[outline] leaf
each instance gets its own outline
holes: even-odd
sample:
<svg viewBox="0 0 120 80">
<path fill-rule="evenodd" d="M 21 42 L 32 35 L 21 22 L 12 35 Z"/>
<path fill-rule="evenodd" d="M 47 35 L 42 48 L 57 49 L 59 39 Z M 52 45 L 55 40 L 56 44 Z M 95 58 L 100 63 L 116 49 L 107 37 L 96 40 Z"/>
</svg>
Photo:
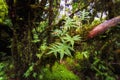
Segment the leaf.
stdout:
<svg viewBox="0 0 120 80">
<path fill-rule="evenodd" d="M 62 50 L 60 53 L 60 60 L 62 60 L 64 56 L 64 52 Z"/>
<path fill-rule="evenodd" d="M 84 10 L 79 13 L 81 13 L 80 16 L 81 20 L 85 20 L 89 18 L 88 14 L 89 16 L 89 12 L 86 12 L 84 8 Z"/>
<path fill-rule="evenodd" d="M 68 55 L 68 56 L 72 56 L 70 50 L 67 49 L 65 54 Z M 68 54 L 66 54 L 66 53 L 67 53 Z"/>
<path fill-rule="evenodd" d="M 30 75 L 33 70 L 34 64 L 32 64 L 24 74 L 24 75 L 26 78 Z"/>
<path fill-rule="evenodd" d="M 71 42 L 69 43 L 73 46 L 72 47 L 74 46 L 74 42 L 77 41 L 81 40 L 80 39 L 79 35 L 78 35 L 71 37 L 70 35 L 66 34 L 66 36 L 62 38 L 62 42 Z"/>
<path fill-rule="evenodd" d="M 82 61 L 83 57 L 83 54 L 80 53 L 82 52 L 76 52 L 75 58 L 77 59 L 81 59 Z"/>
<path fill-rule="evenodd" d="M 40 60 L 42 55 L 42 54 L 38 53 L 40 54 L 36 54 L 36 55 Z"/>
<path fill-rule="evenodd" d="M 35 78 L 37 77 L 37 73 L 35 71 L 33 74 L 34 79 Z"/>
<path fill-rule="evenodd" d="M 54 52 L 55 57 L 57 58 L 57 52 Z"/>
<path fill-rule="evenodd" d="M 46 43 L 45 43 L 40 46 L 40 50 L 44 51 L 48 48 L 47 47 Z"/>
<path fill-rule="evenodd" d="M 75 20 L 70 18 L 71 17 L 67 17 L 66 22 L 64 26 L 65 31 L 66 30 L 70 30 L 70 28 L 75 27 Z"/>
<path fill-rule="evenodd" d="M 63 58 L 65 54 L 69 56 L 71 56 L 71 52 L 69 51 L 74 50 L 70 45 L 65 43 L 61 43 L 57 42 L 57 43 L 52 44 L 49 49 L 51 50 L 46 54 L 53 54 L 57 57 L 58 52 L 60 55 L 60 59 L 64 59 Z"/>
<path fill-rule="evenodd" d="M 85 58 L 87 58 L 89 57 L 89 55 L 87 51 L 85 51 L 83 52 L 82 53 Z"/>
</svg>

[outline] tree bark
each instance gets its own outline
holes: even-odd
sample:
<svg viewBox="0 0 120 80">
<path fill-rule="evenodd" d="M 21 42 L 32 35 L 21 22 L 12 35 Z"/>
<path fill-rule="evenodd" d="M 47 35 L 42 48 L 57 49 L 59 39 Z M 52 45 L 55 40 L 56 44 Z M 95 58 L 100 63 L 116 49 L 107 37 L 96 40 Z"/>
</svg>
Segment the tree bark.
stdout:
<svg viewBox="0 0 120 80">
<path fill-rule="evenodd" d="M 113 18 L 102 23 L 97 26 L 90 31 L 87 37 L 88 39 L 91 38 L 92 38 L 102 33 L 103 33 L 110 28 L 117 25 L 120 21 L 120 16 L 116 16 L 118 17 Z"/>
<path fill-rule="evenodd" d="M 36 55 L 33 53 L 36 53 L 34 49 L 34 48 L 33 44 L 31 40 L 32 40 L 32 25 L 31 23 L 34 17 L 34 13 L 32 11 L 30 7 L 31 4 L 35 4 L 35 0 L 17 0 L 15 3 L 14 0 L 9 0 L 7 1 L 9 8 L 9 15 L 12 21 L 13 25 L 12 27 L 13 31 L 12 49 L 13 59 L 14 57 L 14 63 L 15 69 L 14 71 L 15 77 L 19 78 L 20 80 L 24 80 L 23 75 L 29 66 L 32 62 L 34 58 L 32 58 Z"/>
</svg>

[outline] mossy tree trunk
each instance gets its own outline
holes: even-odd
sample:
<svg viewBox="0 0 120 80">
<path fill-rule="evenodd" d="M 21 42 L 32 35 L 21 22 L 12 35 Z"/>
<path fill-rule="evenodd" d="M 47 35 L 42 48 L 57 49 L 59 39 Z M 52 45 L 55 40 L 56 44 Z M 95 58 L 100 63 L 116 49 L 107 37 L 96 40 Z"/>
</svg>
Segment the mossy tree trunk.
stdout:
<svg viewBox="0 0 120 80">
<path fill-rule="evenodd" d="M 16 0 L 9 0 L 7 2 L 9 6 L 9 15 L 12 21 L 13 25 L 12 29 L 13 31 L 12 49 L 12 52 L 14 60 L 15 69 L 14 72 L 16 78 L 17 76 L 20 80 L 24 80 L 23 79 L 22 77 L 24 73 L 30 64 L 31 63 L 34 61 L 35 54 L 32 53 L 36 53 L 35 46 L 32 42 L 32 26 L 31 22 L 34 16 L 34 15 L 31 8 L 30 7 L 31 4 L 35 4 L 35 0 L 17 0 L 15 1 L 17 2 L 13 2 Z"/>
<path fill-rule="evenodd" d="M 13 24 L 12 28 L 13 32 L 12 45 L 12 52 L 14 60 L 15 69 L 14 72 L 16 78 L 17 76 L 20 80 L 24 80 L 23 75 L 28 68 L 30 64 L 37 62 L 36 59 L 36 54 L 38 50 L 38 45 L 39 47 L 41 43 L 37 44 L 32 42 L 33 38 L 33 35 L 32 30 L 37 26 L 34 26 L 33 22 L 40 22 L 44 20 L 46 20 L 47 21 L 48 19 L 48 26 L 46 30 L 42 32 L 46 36 L 48 36 L 48 42 L 49 44 L 51 40 L 50 40 L 51 38 L 49 34 L 50 34 L 52 22 L 53 21 L 55 17 L 53 11 L 53 4 L 54 0 L 40 0 L 42 1 L 34 0 L 7 0 L 7 3 L 9 7 L 9 15 L 11 19 Z M 39 34 L 39 39 L 41 39 L 41 41 L 44 41 L 42 33 L 40 36 Z M 45 19 L 43 17 L 43 15 L 48 15 L 49 16 Z M 49 10 L 45 9 L 47 3 L 48 5 L 49 3 L 48 9 Z M 45 11 L 45 14 L 44 13 Z"/>
</svg>

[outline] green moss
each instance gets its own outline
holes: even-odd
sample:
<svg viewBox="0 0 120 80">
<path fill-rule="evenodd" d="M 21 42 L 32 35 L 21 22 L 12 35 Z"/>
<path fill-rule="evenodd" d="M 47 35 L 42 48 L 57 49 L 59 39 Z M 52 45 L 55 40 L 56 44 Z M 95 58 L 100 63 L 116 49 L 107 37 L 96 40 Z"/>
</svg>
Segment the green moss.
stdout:
<svg viewBox="0 0 120 80">
<path fill-rule="evenodd" d="M 50 72 L 49 68 L 46 68 L 42 71 L 44 71 L 44 75 L 41 77 L 41 76 L 40 74 L 40 78 L 42 78 L 42 79 L 40 80 L 81 80 L 77 77 L 79 76 L 77 76 L 70 71 L 63 65 L 57 63 L 56 62 L 54 66 L 53 66 L 51 71 Z"/>
<path fill-rule="evenodd" d="M 82 53 L 81 55 L 81 52 L 76 52 L 75 59 L 82 60 L 83 60 L 84 57 Z"/>
<path fill-rule="evenodd" d="M 0 0 L 0 23 L 2 23 L 5 18 L 5 17 L 8 13 L 8 8 L 4 0 Z"/>
</svg>

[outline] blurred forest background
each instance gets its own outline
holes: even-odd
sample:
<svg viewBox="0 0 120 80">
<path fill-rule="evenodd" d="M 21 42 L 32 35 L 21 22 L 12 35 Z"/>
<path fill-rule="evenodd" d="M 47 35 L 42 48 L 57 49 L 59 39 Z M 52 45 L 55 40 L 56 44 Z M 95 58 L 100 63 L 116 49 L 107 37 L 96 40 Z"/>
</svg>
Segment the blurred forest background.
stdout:
<svg viewBox="0 0 120 80">
<path fill-rule="evenodd" d="M 120 0 L 0 0 L 0 80 L 120 80 L 120 23 Z"/>
</svg>

